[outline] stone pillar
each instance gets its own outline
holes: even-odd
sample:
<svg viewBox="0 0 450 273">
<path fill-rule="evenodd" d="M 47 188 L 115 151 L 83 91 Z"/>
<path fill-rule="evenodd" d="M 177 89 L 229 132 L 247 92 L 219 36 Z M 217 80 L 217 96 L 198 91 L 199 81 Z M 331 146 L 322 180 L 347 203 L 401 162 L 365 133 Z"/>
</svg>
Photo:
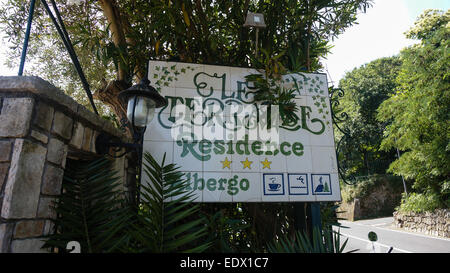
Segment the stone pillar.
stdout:
<svg viewBox="0 0 450 273">
<path fill-rule="evenodd" d="M 48 132 L 52 129 L 53 113 L 53 107 L 30 97 L 23 98 L 19 97 L 4 98 L 0 114 L 0 127 L 2 163 L 0 178 L 1 191 L 0 214 L 1 218 L 0 231 L 1 252 L 45 252 L 40 249 L 43 244 L 42 237 L 50 232 L 51 226 L 51 219 L 55 216 L 51 206 L 55 196 L 60 193 L 63 174 L 63 166 L 68 146 L 58 139 L 58 134 L 53 135 Z"/>
<path fill-rule="evenodd" d="M 99 156 L 95 152 L 95 139 L 99 133 L 105 133 L 127 141 L 121 131 L 114 128 L 112 124 L 89 111 L 83 106 L 78 104 L 60 90 L 40 78 L 34 77 L 0 77 L 0 253 L 9 252 L 47 252 L 41 248 L 44 243 L 43 237 L 53 232 L 53 220 L 56 216 L 53 205 L 61 191 L 66 160 L 69 157 L 73 159 L 91 159 Z M 122 159 L 115 161 L 115 168 L 125 177 L 126 160 Z"/>
</svg>

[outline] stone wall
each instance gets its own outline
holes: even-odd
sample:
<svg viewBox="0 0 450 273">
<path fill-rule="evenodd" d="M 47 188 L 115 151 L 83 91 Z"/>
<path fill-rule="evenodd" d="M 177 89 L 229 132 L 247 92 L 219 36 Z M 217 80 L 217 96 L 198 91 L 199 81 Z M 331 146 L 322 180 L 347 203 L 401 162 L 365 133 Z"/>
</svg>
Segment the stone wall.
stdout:
<svg viewBox="0 0 450 273">
<path fill-rule="evenodd" d="M 42 252 L 41 248 L 43 244 L 42 237 L 52 231 L 52 224 L 50 220 L 56 217 L 51 204 L 61 192 L 61 185 L 67 158 L 80 159 L 91 159 L 98 156 L 95 151 L 95 140 L 99 133 L 105 133 L 123 140 L 128 141 L 123 134 L 110 123 L 77 103 L 63 92 L 47 82 L 37 77 L 0 77 L 0 252 Z M 119 158 L 114 164 L 125 181 L 127 163 L 125 158 Z"/>
<path fill-rule="evenodd" d="M 361 217 L 360 203 L 359 199 L 355 199 L 351 202 L 343 202 L 339 204 L 339 209 L 337 210 L 337 214 L 338 218 L 347 219 L 345 220 L 354 221 L 362 218 Z"/>
<path fill-rule="evenodd" d="M 381 175 L 374 175 L 369 178 L 372 181 L 357 181 L 354 186 L 345 185 L 341 190 L 343 197 L 343 201 L 339 204 L 338 217 L 352 221 L 370 218 L 387 216 L 391 216 L 395 209 L 400 204 L 401 196 L 403 189 L 401 179 L 389 176 Z M 352 198 L 346 197 L 350 193 Z"/>
<path fill-rule="evenodd" d="M 424 233 L 430 235 L 445 237 L 450 238 L 450 210 L 436 210 L 433 212 L 417 213 L 413 212 L 407 213 L 398 212 L 394 212 L 394 223 L 396 227 L 404 229 L 408 231 Z"/>
</svg>

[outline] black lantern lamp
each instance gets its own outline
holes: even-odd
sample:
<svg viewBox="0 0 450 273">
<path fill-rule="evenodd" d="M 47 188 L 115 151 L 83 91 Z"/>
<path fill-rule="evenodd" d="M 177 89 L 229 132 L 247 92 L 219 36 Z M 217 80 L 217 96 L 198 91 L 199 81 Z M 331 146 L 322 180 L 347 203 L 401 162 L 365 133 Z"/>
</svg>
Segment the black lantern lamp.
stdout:
<svg viewBox="0 0 450 273">
<path fill-rule="evenodd" d="M 142 139 L 147 126 L 153 118 L 155 113 L 155 109 L 163 107 L 167 105 L 167 100 L 159 94 L 157 90 L 150 85 L 150 81 L 148 79 L 144 79 L 138 84 L 134 85 L 118 94 L 118 97 L 123 103 L 127 105 L 127 117 L 129 121 L 126 125 L 131 125 L 131 129 L 133 133 L 133 143 L 113 142 L 112 138 L 104 134 L 99 135 L 96 140 L 96 150 L 98 154 L 109 154 L 110 147 L 121 148 L 125 148 L 125 153 L 119 156 L 122 156 L 131 151 L 138 149 L 140 157 L 142 153 Z"/>
<path fill-rule="evenodd" d="M 130 152 L 135 151 L 137 154 L 137 163 L 138 171 L 137 188 L 131 189 L 132 199 L 138 203 L 140 199 L 140 186 L 143 150 L 143 137 L 147 126 L 153 118 L 155 113 L 155 109 L 163 107 L 167 105 L 167 100 L 159 94 L 155 88 L 150 85 L 150 81 L 145 78 L 139 83 L 121 92 L 118 96 L 121 101 L 127 105 L 127 117 L 129 121 L 126 125 L 131 125 L 131 129 L 133 133 L 133 143 L 113 142 L 113 138 L 105 134 L 100 134 L 96 140 L 96 150 L 98 154 L 109 154 L 111 148 L 116 148 L 116 152 L 125 147 L 125 152 L 118 156 L 112 156 L 115 157 L 120 157 Z"/>
<path fill-rule="evenodd" d="M 127 105 L 127 117 L 130 122 L 134 128 L 145 128 L 149 122 L 153 119 L 156 108 L 160 108 L 166 106 L 167 102 L 165 98 L 160 95 L 155 88 L 150 85 L 150 81 L 147 79 L 143 79 L 140 83 L 129 88 L 119 93 L 119 99 Z"/>
</svg>

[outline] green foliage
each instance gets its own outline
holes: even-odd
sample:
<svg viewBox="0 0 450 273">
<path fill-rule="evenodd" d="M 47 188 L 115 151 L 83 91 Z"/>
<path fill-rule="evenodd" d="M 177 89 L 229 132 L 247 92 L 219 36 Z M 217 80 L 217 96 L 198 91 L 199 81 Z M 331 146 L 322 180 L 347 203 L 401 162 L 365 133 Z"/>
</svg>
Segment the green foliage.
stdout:
<svg viewBox="0 0 450 273">
<path fill-rule="evenodd" d="M 376 180 L 374 179 L 369 179 L 371 178 L 363 180 L 358 180 L 356 184 L 354 185 L 342 185 L 341 193 L 342 197 L 342 201 L 347 202 L 347 203 L 352 202 L 355 198 L 359 198 L 367 196 L 374 188 L 376 184 Z"/>
<path fill-rule="evenodd" d="M 445 12 L 433 10 L 428 10 L 421 15 L 415 25 L 407 34 L 408 38 L 421 40 L 420 44 L 404 49 L 398 57 L 382 58 L 347 73 L 339 85 L 346 93 L 341 102 L 341 110 L 349 113 L 349 119 L 341 126 L 350 134 L 341 143 L 339 158 L 347 170 L 347 175 L 363 176 L 375 173 L 383 174 L 386 170 L 414 182 L 413 189 L 418 192 L 422 202 L 429 201 L 431 207 L 435 207 L 434 197 L 438 196 L 439 207 L 447 207 L 450 191 L 450 167 L 448 163 L 450 159 L 449 139 L 450 133 L 450 113 L 447 108 L 450 103 L 449 65 L 450 61 L 448 51 L 450 31 L 449 26 L 449 11 Z M 364 195 L 376 185 L 373 179 L 359 181 L 355 187 L 343 187 L 342 193 L 344 200 L 349 201 L 356 196 Z M 397 161 L 396 148 L 402 151 L 401 157 Z M 413 202 L 405 199 L 404 204 Z"/>
<path fill-rule="evenodd" d="M 127 225 L 130 219 L 129 208 L 125 205 L 123 197 L 118 187 L 120 187 L 119 181 L 112 170 L 112 165 L 111 161 L 102 158 L 88 162 L 81 162 L 73 161 L 67 162 L 67 166 L 64 173 L 62 194 L 59 197 L 56 206 L 56 211 L 59 217 L 54 221 L 56 233 L 50 236 L 43 247 L 50 248 L 58 248 L 60 252 L 64 252 L 66 246 L 69 241 L 79 241 L 82 253 L 94 253 L 114 251 L 117 240 L 122 237 L 122 228 Z"/>
<path fill-rule="evenodd" d="M 229 231 L 230 237 L 227 237 L 227 242 L 234 251 L 238 253 L 262 253 L 267 252 L 267 244 L 277 237 L 283 234 L 295 231 L 294 222 L 293 206 L 292 203 L 224 203 L 204 206 L 203 211 L 210 215 L 215 215 L 209 211 L 219 209 L 223 211 L 223 215 L 229 219 L 236 221 L 236 229 Z M 241 224 L 242 228 L 237 227 Z M 216 245 L 213 249 L 217 249 Z"/>
<path fill-rule="evenodd" d="M 82 253 L 125 252 L 202 252 L 212 244 L 206 237 L 207 223 L 204 217 L 198 217 L 199 205 L 194 205 L 188 201 L 193 194 L 185 191 L 186 183 L 181 172 L 177 171 L 174 164 L 165 165 L 163 160 L 161 164 L 157 163 L 150 154 L 146 153 L 144 167 L 145 172 L 150 179 L 142 185 L 142 199 L 138 209 L 125 202 L 119 181 L 115 176 L 112 166 L 111 161 L 103 158 L 87 162 L 69 161 L 64 174 L 63 193 L 59 196 L 56 208 L 58 216 L 55 222 L 55 234 L 49 236 L 44 247 L 49 248 L 57 247 L 59 252 L 64 252 L 68 241 L 79 241 Z"/>
<path fill-rule="evenodd" d="M 397 148 L 404 151 L 399 159 L 390 165 L 389 171 L 414 181 L 413 189 L 418 193 L 423 193 L 429 196 L 439 196 L 439 206 L 448 207 L 448 200 L 450 196 L 450 113 L 449 109 L 450 101 L 450 94 L 449 69 L 450 57 L 448 50 L 450 43 L 450 11 L 445 12 L 434 10 L 427 10 L 419 18 L 414 27 L 407 34 L 407 38 L 419 38 L 421 42 L 411 47 L 404 49 L 401 53 L 402 66 L 397 80 L 398 84 L 397 92 L 382 104 L 378 111 L 378 119 L 383 122 L 390 122 L 384 133 L 385 137 L 380 148 L 386 150 Z"/>
<path fill-rule="evenodd" d="M 166 60 L 245 67 L 257 65 L 250 63 L 250 56 L 254 56 L 255 48 L 255 29 L 243 27 L 248 11 L 264 13 L 267 27 L 259 31 L 259 47 L 274 55 L 286 52 L 280 59 L 281 63 L 291 71 L 316 71 L 322 67 L 319 60 L 330 51 L 329 42 L 356 22 L 357 11 L 364 11 L 371 6 L 371 0 L 359 0 L 339 1 L 335 0 L 307 1 L 286 0 L 280 1 L 258 0 L 215 1 L 209 0 L 193 1 L 189 0 L 175 1 L 170 0 L 96 1 L 89 0 L 77 5 L 58 4 L 60 12 L 88 80 L 93 90 L 101 88 L 104 82 L 108 82 L 116 78 L 129 83 L 135 74 L 142 77 L 148 60 Z M 69 93 L 81 102 L 87 102 L 77 75 L 55 29 L 41 5 L 37 2 L 30 42 L 25 75 L 38 74 Z M 8 0 L 0 9 L 0 28 L 7 38 L 10 46 L 8 65 L 16 67 L 19 62 L 28 13 L 28 0 Z M 115 14 L 114 21 L 107 17 L 106 11 L 102 9 L 101 3 L 113 3 Z M 114 34 L 124 36 L 123 41 L 118 42 Z M 112 30 L 117 26 L 117 32 Z"/>
<path fill-rule="evenodd" d="M 337 221 L 344 219 L 338 217 L 338 212 L 339 206 L 337 203 L 331 202 L 321 202 L 320 205 L 320 212 L 321 222 L 322 226 L 326 229 L 327 229 L 331 230 L 332 226 L 341 226 L 341 224 Z"/>
<path fill-rule="evenodd" d="M 164 60 L 245 67 L 265 68 L 249 57 L 255 53 L 255 29 L 243 27 L 247 11 L 264 13 L 267 27 L 259 32 L 260 59 L 265 57 L 265 51 L 271 56 L 279 56 L 278 63 L 290 71 L 319 71 L 322 67 L 320 60 L 330 51 L 330 42 L 355 22 L 357 13 L 371 6 L 372 0 L 356 0 L 342 1 L 336 0 L 304 1 L 290 0 L 276 1 L 258 0 L 214 1 L 210 0 L 192 1 L 147 0 L 119 1 L 98 1 L 88 0 L 79 5 L 57 4 L 92 90 L 100 89 L 113 80 L 119 79 L 129 83 L 134 76 L 142 76 L 148 60 Z M 53 26 L 41 6 L 37 4 L 24 75 L 36 74 L 66 91 L 81 104 L 89 105 L 76 72 Z M 290 204 L 269 205 L 259 204 L 226 204 L 223 215 L 229 219 L 239 219 L 241 224 L 254 223 L 251 228 L 239 230 L 239 236 L 228 237 L 237 226 L 229 224 L 230 228 L 222 236 L 236 249 L 264 250 L 268 241 L 278 234 L 293 229 Z M 0 9 L 0 28 L 7 37 L 10 46 L 8 62 L 11 67 L 18 67 L 28 11 L 28 0 L 9 0 Z M 100 6 L 102 2 L 114 2 L 119 28 L 123 31 L 125 42 L 118 44 L 114 41 L 113 23 L 109 22 Z M 125 235 L 115 249 L 128 249 L 138 251 L 141 245 L 152 246 L 151 239 L 143 238 L 149 244 L 138 241 L 139 231 L 135 235 L 124 231 Z M 288 107 L 284 113 L 289 114 L 291 94 L 284 89 L 269 95 L 269 100 L 276 101 Z M 134 224 L 137 218 L 132 218 L 127 229 L 135 230 Z M 108 111 L 100 109 L 101 114 L 109 115 Z"/>
<path fill-rule="evenodd" d="M 356 198 L 365 198 L 377 188 L 383 185 L 387 185 L 390 190 L 397 192 L 402 192 L 403 188 L 402 181 L 400 177 L 389 175 L 370 175 L 372 176 L 359 177 L 354 185 L 341 185 L 341 192 L 342 198 L 344 202 L 352 202 Z"/>
<path fill-rule="evenodd" d="M 172 164 L 165 165 L 165 155 L 161 163 L 156 162 L 154 158 L 147 151 L 144 155 L 144 171 L 149 180 L 141 185 L 141 200 L 137 223 L 131 233 L 136 245 L 127 250 L 134 252 L 153 252 L 157 253 L 178 252 L 201 252 L 208 248 L 211 244 L 206 240 L 200 240 L 207 235 L 206 231 L 205 220 L 203 217 L 198 217 L 199 209 L 199 204 L 193 204 L 189 201 L 192 197 L 192 192 L 186 192 L 187 181 L 183 178 L 184 174 L 178 171 L 176 166 Z"/>
<path fill-rule="evenodd" d="M 238 253 L 242 251 L 248 251 L 247 246 L 243 245 L 244 246 L 239 245 L 240 241 L 245 242 L 245 238 L 243 238 L 245 232 L 250 226 L 250 224 L 246 223 L 235 215 L 229 215 L 225 209 L 221 209 L 211 216 L 207 217 L 208 221 L 207 225 L 208 231 L 208 237 L 207 241 L 212 242 L 212 246 L 207 251 L 215 253 Z M 211 209 L 211 203 L 203 206 L 201 213 L 208 215 L 206 205 Z"/>
<path fill-rule="evenodd" d="M 275 79 L 271 78 L 267 78 L 262 75 L 258 74 L 252 74 L 247 76 L 246 77 L 246 81 L 253 82 L 254 86 L 251 92 L 255 92 L 254 100 L 261 102 L 265 104 L 278 106 L 279 114 L 281 118 L 282 123 L 281 125 L 297 124 L 299 118 L 297 114 L 298 108 L 296 102 L 294 101 L 296 89 L 286 89 L 280 86 L 279 82 Z M 271 124 L 269 120 L 267 124 Z"/>
<path fill-rule="evenodd" d="M 438 194 L 433 193 L 412 193 L 408 195 L 403 195 L 402 199 L 401 204 L 397 209 L 398 211 L 405 212 L 413 212 L 420 213 L 424 212 L 433 211 L 440 207 L 440 203 Z"/>
<path fill-rule="evenodd" d="M 387 99 L 390 95 L 395 93 L 395 89 L 397 85 L 395 81 L 401 66 L 401 59 L 397 56 L 392 57 L 387 57 L 378 59 L 346 73 L 345 77 L 341 80 L 339 86 L 345 91 L 345 95 L 342 100 L 343 105 L 345 105 L 347 110 L 354 110 L 349 112 L 352 118 L 368 122 L 372 124 L 376 123 L 376 110 L 383 101 Z"/>
<path fill-rule="evenodd" d="M 91 110 L 91 107 L 76 70 L 54 26 L 45 11 L 39 0 L 36 4 L 25 66 L 24 75 L 33 75 L 38 76 L 50 82 L 60 88 L 79 103 Z M 86 5 L 86 9 L 68 5 L 59 5 L 65 25 L 74 45 L 74 48 L 92 91 L 101 87 L 102 79 L 111 80 L 114 76 L 113 67 L 103 66 L 91 51 L 95 43 L 83 44 L 80 39 L 92 41 L 102 35 L 101 30 L 107 27 L 105 21 L 96 10 Z M 2 32 L 2 40 L 8 47 L 7 53 L 8 57 L 5 64 L 10 67 L 18 70 L 25 32 L 30 1 L 24 0 L 8 0 L 0 8 L 0 28 Z M 110 111 L 106 106 L 97 102 L 96 106 L 101 115 L 109 115 Z M 85 29 L 91 29 L 90 36 L 81 35 Z M 94 30 L 93 25 L 105 26 Z"/>
<path fill-rule="evenodd" d="M 270 243 L 268 247 L 269 252 L 274 253 L 343 253 L 348 240 L 347 238 L 341 245 L 340 236 L 340 232 L 330 231 L 322 230 L 321 232 L 317 227 L 312 230 L 312 239 L 305 233 L 298 231 L 296 232 L 294 237 L 292 239 L 289 235 L 282 236 L 276 240 Z"/>
<path fill-rule="evenodd" d="M 186 192 L 186 181 L 173 163 L 165 165 L 165 158 L 159 164 L 149 153 L 145 153 L 144 170 L 148 178 L 142 185 L 142 198 L 139 208 L 132 207 L 124 200 L 120 184 L 113 171 L 111 161 L 103 158 L 88 162 L 68 161 L 63 184 L 63 192 L 58 199 L 56 209 L 58 216 L 55 222 L 56 233 L 49 236 L 45 244 L 47 248 L 58 248 L 58 252 L 64 252 L 68 241 L 80 241 L 82 253 L 119 252 L 129 253 L 148 252 L 156 253 L 167 252 L 201 252 L 207 250 L 215 252 L 263 252 L 268 250 L 272 252 L 343 252 L 346 242 L 341 246 L 339 233 L 313 231 L 312 240 L 305 234 L 297 233 L 294 241 L 290 241 L 288 237 L 281 234 L 291 234 L 287 227 L 274 228 L 273 226 L 266 227 L 279 234 L 266 236 L 271 239 L 264 242 L 260 236 L 265 235 L 254 230 L 257 219 L 254 219 L 253 227 L 249 224 L 252 220 L 245 217 L 242 204 L 225 204 L 220 208 L 191 203 L 192 192 Z M 322 208 L 322 221 L 327 230 L 336 223 L 335 212 L 336 206 Z M 274 208 L 277 212 L 276 218 L 286 218 L 280 208 Z M 276 227 L 285 224 L 282 220 L 277 222 Z M 261 248 L 260 243 L 270 243 Z M 271 243 L 274 237 L 279 239 Z M 273 203 L 266 207 L 273 208 Z M 271 215 L 265 214 L 269 219 Z"/>
<path fill-rule="evenodd" d="M 401 62 L 399 57 L 390 57 L 388 58 L 381 58 L 348 72 L 340 82 L 340 88 L 344 89 L 345 95 L 340 101 L 340 110 L 347 113 L 350 117 L 340 126 L 350 134 L 341 142 L 340 155 L 346 166 L 347 171 L 347 175 L 353 175 L 357 176 L 366 175 L 377 173 L 381 174 L 385 173 L 390 163 L 394 160 L 396 155 L 395 150 L 380 151 L 380 147 L 386 122 L 381 122 L 376 120 L 376 110 L 382 102 L 389 98 L 390 95 L 395 93 L 396 84 L 395 80 L 400 69 Z"/>
</svg>

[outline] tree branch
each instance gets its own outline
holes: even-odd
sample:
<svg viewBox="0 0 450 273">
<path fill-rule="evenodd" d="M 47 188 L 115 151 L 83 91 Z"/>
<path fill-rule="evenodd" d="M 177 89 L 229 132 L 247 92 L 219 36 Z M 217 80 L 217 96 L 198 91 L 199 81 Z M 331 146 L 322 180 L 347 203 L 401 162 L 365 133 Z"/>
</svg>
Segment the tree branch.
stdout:
<svg viewBox="0 0 450 273">
<path fill-rule="evenodd" d="M 126 39 L 125 30 L 125 26 L 116 3 L 115 0 L 98 0 L 100 6 L 109 24 L 112 35 L 112 39 L 115 46 L 119 48 L 126 48 L 127 43 Z M 120 60 L 117 73 L 117 79 L 120 81 L 124 81 L 128 78 L 127 71 L 124 67 L 120 65 Z"/>
</svg>

